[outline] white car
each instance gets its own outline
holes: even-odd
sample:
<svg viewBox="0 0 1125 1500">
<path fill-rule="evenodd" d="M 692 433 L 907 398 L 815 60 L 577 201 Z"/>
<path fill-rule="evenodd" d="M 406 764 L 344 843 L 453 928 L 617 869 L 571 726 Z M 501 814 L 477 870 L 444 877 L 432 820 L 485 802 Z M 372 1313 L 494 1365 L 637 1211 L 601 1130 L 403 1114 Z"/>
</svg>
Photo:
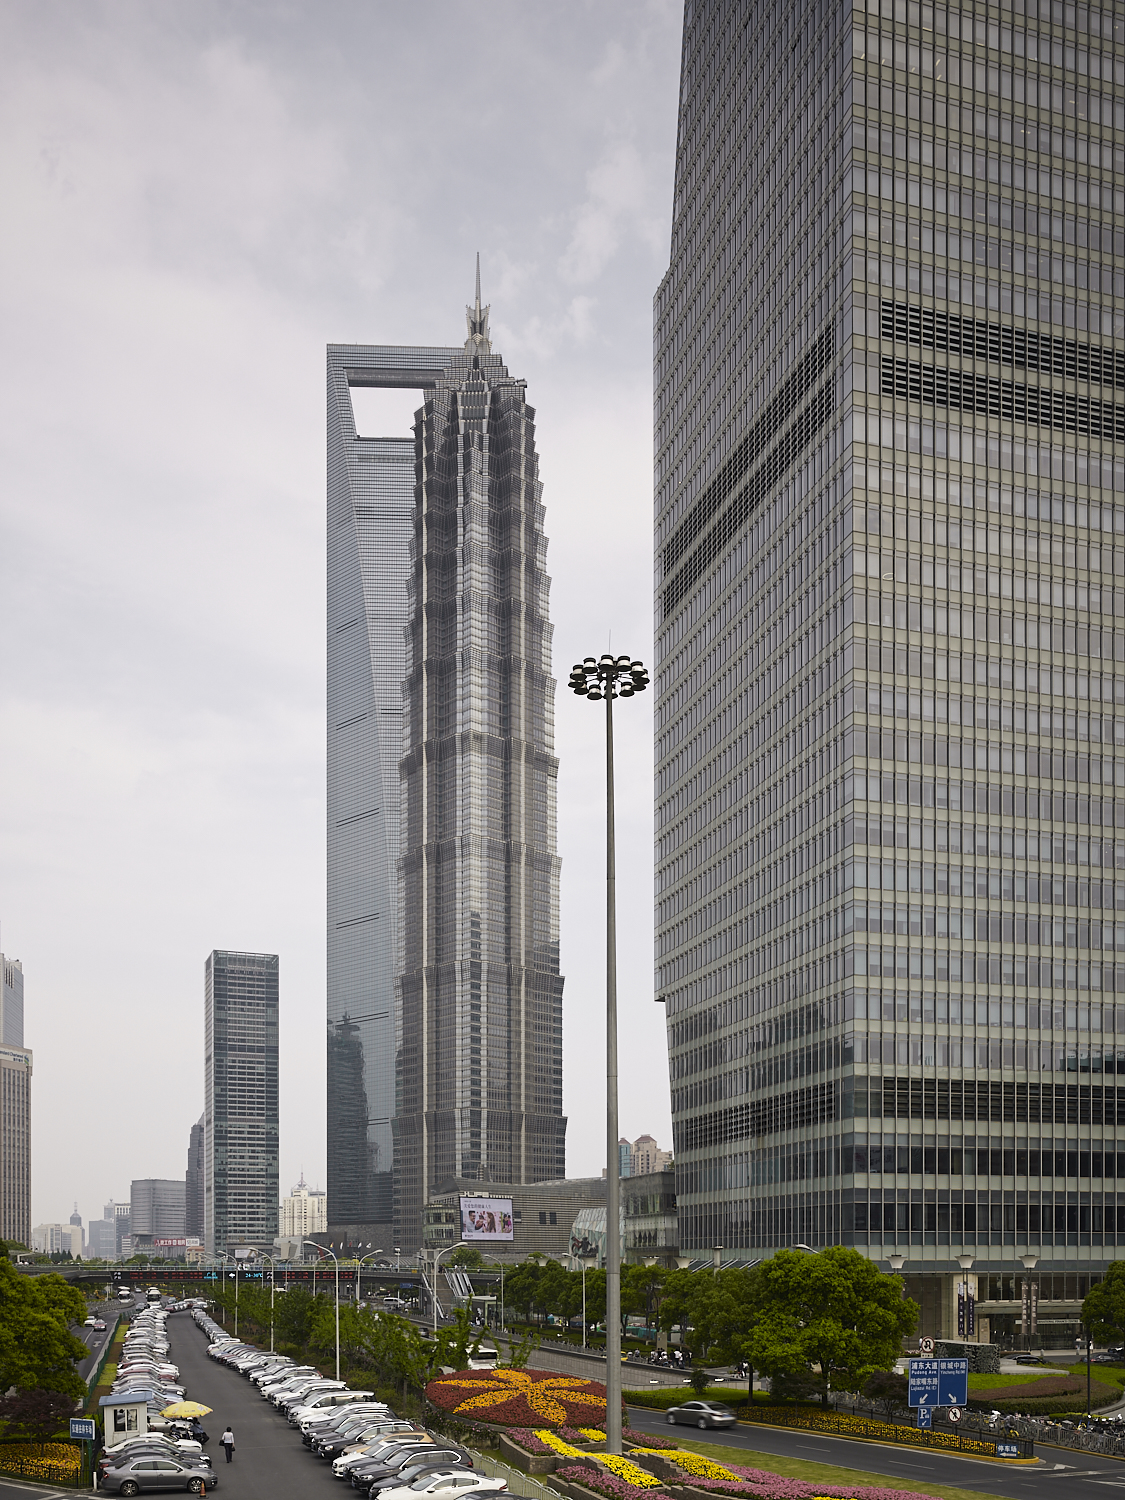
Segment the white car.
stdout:
<svg viewBox="0 0 1125 1500">
<path fill-rule="evenodd" d="M 407 1486 L 379 1490 L 379 1500 L 417 1500 L 417 1496 L 433 1497 L 433 1500 L 459 1500 L 459 1497 L 480 1495 L 485 1496 L 501 1493 L 507 1489 L 506 1481 L 492 1478 L 469 1471 L 459 1474 L 448 1473 L 424 1477 Z"/>
</svg>

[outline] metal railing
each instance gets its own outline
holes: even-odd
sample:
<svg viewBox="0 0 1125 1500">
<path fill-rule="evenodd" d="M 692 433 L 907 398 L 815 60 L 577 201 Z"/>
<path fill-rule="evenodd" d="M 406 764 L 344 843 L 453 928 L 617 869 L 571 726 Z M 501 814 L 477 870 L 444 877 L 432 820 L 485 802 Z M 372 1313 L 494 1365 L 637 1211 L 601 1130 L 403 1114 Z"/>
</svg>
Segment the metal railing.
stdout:
<svg viewBox="0 0 1125 1500">
<path fill-rule="evenodd" d="M 544 1483 L 538 1476 L 530 1475 L 479 1449 L 472 1449 L 474 1469 L 488 1477 L 502 1479 L 507 1482 L 508 1490 L 513 1496 L 528 1495 L 535 1500 L 560 1500 L 558 1491 Z"/>
</svg>

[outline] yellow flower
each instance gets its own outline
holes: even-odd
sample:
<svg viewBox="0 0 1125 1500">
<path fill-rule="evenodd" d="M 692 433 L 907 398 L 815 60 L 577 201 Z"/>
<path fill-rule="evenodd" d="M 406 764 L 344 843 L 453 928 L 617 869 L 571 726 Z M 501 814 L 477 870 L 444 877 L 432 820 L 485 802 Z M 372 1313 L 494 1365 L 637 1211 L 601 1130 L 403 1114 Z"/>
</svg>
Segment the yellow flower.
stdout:
<svg viewBox="0 0 1125 1500">
<path fill-rule="evenodd" d="M 703 1478 L 728 1481 L 735 1481 L 738 1477 L 728 1469 L 702 1456 L 683 1450 L 649 1449 L 640 1448 L 633 1451 L 656 1454 L 670 1460 L 686 1472 Z"/>
<path fill-rule="evenodd" d="M 662 1482 L 657 1478 L 628 1459 L 612 1454 L 598 1455 L 597 1461 L 626 1482 L 638 1488 L 658 1488 Z"/>
<path fill-rule="evenodd" d="M 537 1430 L 535 1434 L 543 1443 L 563 1456 L 572 1457 L 584 1457 L 584 1451 L 567 1443 L 553 1432 L 546 1430 Z"/>
<path fill-rule="evenodd" d="M 459 1403 L 453 1410 L 457 1414 L 480 1411 L 517 1395 L 522 1395 L 540 1420 L 559 1425 L 566 1422 L 568 1412 L 554 1396 L 563 1396 L 570 1405 L 585 1405 L 601 1411 L 605 1409 L 605 1399 L 580 1388 L 589 1384 L 586 1380 L 574 1377 L 554 1376 L 547 1380 L 536 1381 L 521 1370 L 496 1370 L 485 1380 L 446 1378 L 433 1383 L 439 1386 L 461 1387 L 475 1393 Z"/>
</svg>

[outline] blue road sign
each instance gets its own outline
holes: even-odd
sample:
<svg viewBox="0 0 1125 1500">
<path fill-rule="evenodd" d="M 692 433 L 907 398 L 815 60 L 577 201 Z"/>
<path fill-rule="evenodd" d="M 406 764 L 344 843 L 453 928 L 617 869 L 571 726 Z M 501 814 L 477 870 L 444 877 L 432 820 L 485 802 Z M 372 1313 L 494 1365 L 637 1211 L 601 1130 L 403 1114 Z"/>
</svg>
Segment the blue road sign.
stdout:
<svg viewBox="0 0 1125 1500">
<path fill-rule="evenodd" d="M 996 1446 L 996 1452 L 998 1457 L 1005 1458 L 1017 1458 L 1019 1454 L 1018 1444 L 1014 1443 L 998 1442 Z"/>
<path fill-rule="evenodd" d="M 77 1418 L 70 1418 L 69 1433 L 71 1439 L 90 1440 L 95 1439 L 95 1423 L 93 1419 Z"/>
<path fill-rule="evenodd" d="M 919 1406 L 917 1412 L 917 1427 L 921 1429 L 927 1429 L 932 1427 L 932 1408 L 929 1406 Z"/>
<path fill-rule="evenodd" d="M 964 1406 L 967 1402 L 968 1359 L 928 1358 L 910 1360 L 908 1405 L 917 1408 L 940 1406 Z"/>
</svg>

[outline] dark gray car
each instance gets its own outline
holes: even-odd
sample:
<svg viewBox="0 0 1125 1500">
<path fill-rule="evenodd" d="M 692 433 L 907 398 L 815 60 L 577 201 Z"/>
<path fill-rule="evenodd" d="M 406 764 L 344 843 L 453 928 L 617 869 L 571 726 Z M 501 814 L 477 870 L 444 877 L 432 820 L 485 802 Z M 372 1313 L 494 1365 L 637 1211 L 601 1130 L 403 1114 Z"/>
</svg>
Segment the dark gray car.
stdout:
<svg viewBox="0 0 1125 1500">
<path fill-rule="evenodd" d="M 119 1466 L 108 1468 L 102 1477 L 100 1486 L 129 1498 L 143 1491 L 170 1490 L 185 1490 L 198 1494 L 205 1486 L 209 1489 L 216 1487 L 219 1481 L 212 1468 L 194 1464 L 182 1463 L 168 1458 L 145 1456 L 126 1460 Z"/>
</svg>

